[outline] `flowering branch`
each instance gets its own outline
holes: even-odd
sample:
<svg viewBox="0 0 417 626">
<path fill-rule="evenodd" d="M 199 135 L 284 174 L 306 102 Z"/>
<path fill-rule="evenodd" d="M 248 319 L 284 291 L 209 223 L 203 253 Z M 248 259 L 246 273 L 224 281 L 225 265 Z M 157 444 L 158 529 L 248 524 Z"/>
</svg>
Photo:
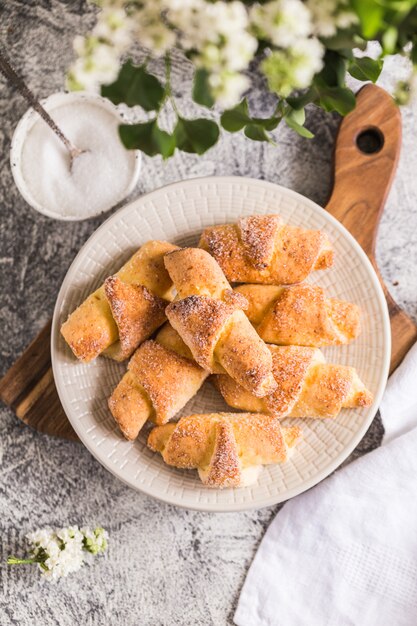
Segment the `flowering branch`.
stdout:
<svg viewBox="0 0 417 626">
<path fill-rule="evenodd" d="M 368 0 L 270 0 L 258 2 L 242 0 L 95 0 L 101 8 L 97 23 L 89 35 L 75 38 L 74 46 L 78 57 L 68 73 L 68 87 L 99 90 L 116 104 L 139 105 L 152 116 L 147 123 L 120 126 L 120 135 L 125 147 L 141 149 L 150 156 L 160 154 L 167 159 L 176 149 L 201 154 L 218 141 L 219 125 L 212 119 L 184 120 L 178 112 L 172 96 L 169 53 L 174 48 L 180 49 L 195 67 L 192 96 L 196 103 L 211 110 L 215 104 L 222 109 L 221 125 L 228 132 L 242 131 L 251 140 L 273 142 L 271 134 L 282 120 L 303 137 L 314 136 L 305 126 L 305 107 L 310 104 L 345 115 L 355 107 L 355 95 L 346 85 L 347 72 L 360 81 L 377 81 L 386 54 L 402 53 L 417 65 L 417 0 L 395 2 Z M 259 68 L 265 80 L 265 89 L 276 96 L 276 107 L 271 117 L 263 119 L 253 117 L 243 95 L 251 87 L 247 71 L 254 58 L 260 59 Z M 146 64 L 137 67 L 130 61 L 125 62 L 119 71 L 120 61 L 135 41 L 148 49 L 150 57 L 166 57 L 165 86 L 147 70 Z M 157 123 L 160 112 L 169 100 L 177 117 L 173 133 L 162 131 Z M 370 40 L 379 41 L 382 50 L 376 60 L 362 54 Z M 408 99 L 410 82 L 398 85 L 396 96 L 401 103 Z"/>
<path fill-rule="evenodd" d="M 26 564 L 38 564 L 44 577 L 54 581 L 80 569 L 88 554 L 95 555 L 102 553 L 107 549 L 108 541 L 108 534 L 103 528 L 98 527 L 93 530 L 86 528 L 80 529 L 76 526 L 54 530 L 48 528 L 30 533 L 25 537 L 32 545 L 30 558 L 18 558 L 11 555 L 7 561 L 7 565 Z"/>
</svg>

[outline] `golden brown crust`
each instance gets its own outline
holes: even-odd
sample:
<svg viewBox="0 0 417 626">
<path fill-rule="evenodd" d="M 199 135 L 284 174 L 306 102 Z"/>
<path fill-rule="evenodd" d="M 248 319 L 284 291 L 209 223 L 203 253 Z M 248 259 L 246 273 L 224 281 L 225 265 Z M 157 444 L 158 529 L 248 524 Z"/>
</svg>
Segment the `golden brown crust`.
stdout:
<svg viewBox="0 0 417 626">
<path fill-rule="evenodd" d="M 302 281 L 315 269 L 325 269 L 333 263 L 333 255 L 331 246 L 326 235 L 320 231 L 308 230 L 285 225 L 277 215 L 242 217 L 237 223 L 207 228 L 203 232 L 199 246 L 208 251 L 216 259 L 229 281 L 268 284 L 294 284 Z"/>
<path fill-rule="evenodd" d="M 168 349 L 173 351 L 180 355 L 189 359 L 192 361 L 193 357 L 191 351 L 181 338 L 180 336 L 170 323 L 165 323 L 158 332 L 156 339 L 158 343 Z"/>
<path fill-rule="evenodd" d="M 207 373 L 190 360 L 164 347 L 156 341 L 148 340 L 136 351 L 129 363 L 129 370 L 145 390 L 151 401 L 154 414 L 153 420 L 158 424 L 163 424 L 175 416 L 178 412 L 197 391 L 207 376 Z"/>
<path fill-rule="evenodd" d="M 141 312 L 150 317 L 142 320 L 142 328 L 153 325 L 156 314 L 161 324 L 165 318 L 160 315 L 161 298 L 168 300 L 173 299 L 173 285 L 164 264 L 164 254 L 178 248 L 167 242 L 151 241 L 143 245 L 112 278 L 108 286 L 107 292 L 112 298 L 109 305 L 104 284 L 87 298 L 69 317 L 61 328 L 61 333 L 77 358 L 87 363 L 108 349 L 107 355 L 118 360 L 129 355 L 139 343 L 134 344 L 134 337 L 144 336 L 139 330 Z M 146 289 L 155 299 L 150 307 L 150 300 L 145 301 L 144 291 L 140 295 L 140 286 Z M 113 346 L 119 339 L 119 328 L 122 331 L 121 343 Z M 117 312 L 117 324 L 113 317 L 111 307 Z M 125 303 L 122 298 L 123 294 L 127 299 Z M 132 284 L 136 287 L 131 289 Z"/>
<path fill-rule="evenodd" d="M 287 287 L 279 287 L 263 285 L 242 285 L 235 290 L 245 297 L 249 303 L 247 315 L 264 341 L 281 345 L 295 345 L 315 347 L 346 344 L 359 335 L 360 329 L 360 312 L 357 305 L 333 298 L 327 298 L 323 289 L 317 285 L 301 284 Z"/>
<path fill-rule="evenodd" d="M 241 310 L 247 306 L 247 300 L 239 292 L 234 293 L 216 261 L 205 251 L 201 249 L 186 248 L 167 255 L 165 263 L 178 293 L 176 300 L 166 308 L 166 314 L 172 325 L 190 349 L 197 363 L 212 373 L 226 371 L 239 383 L 256 395 L 263 396 L 271 392 L 275 385 L 271 370 L 272 362 L 269 352 Z"/>
<path fill-rule="evenodd" d="M 152 406 L 148 397 L 143 388 L 138 382 L 132 372 L 127 371 L 108 401 L 109 408 L 123 435 L 129 440 L 134 440 L 138 435 L 145 422 L 152 412 Z"/>
<path fill-rule="evenodd" d="M 230 377 L 223 375 L 217 377 L 217 385 L 224 398 L 229 405 L 242 410 L 254 410 L 269 413 L 278 417 L 335 418 L 343 407 L 358 407 L 369 406 L 372 402 L 372 395 L 365 387 L 354 368 L 346 366 L 327 364 L 321 351 L 315 348 L 295 346 L 269 346 L 273 360 L 273 370 L 277 388 L 272 394 L 261 399 L 254 397 L 234 382 Z"/>
<path fill-rule="evenodd" d="M 256 215 L 238 219 L 237 226 L 241 242 L 245 250 L 245 254 L 255 269 L 262 270 L 268 267 L 273 261 L 274 256 L 275 242 L 283 223 L 281 219 L 276 215 Z"/>
<path fill-rule="evenodd" d="M 214 352 L 226 322 L 234 313 L 235 309 L 219 300 L 204 296 L 190 296 L 172 303 L 166 308 L 166 314 L 172 326 L 178 333 L 191 351 L 194 358 L 199 365 L 212 373 L 217 370 Z"/>
<path fill-rule="evenodd" d="M 222 300 L 225 292 L 230 291 L 231 287 L 218 264 L 206 251 L 198 248 L 182 248 L 165 255 L 165 266 L 177 290 L 179 298 L 185 298 L 192 295 L 207 296 Z"/>
<path fill-rule="evenodd" d="M 179 248 L 178 247 L 166 241 L 150 240 L 140 247 L 138 251 L 130 258 L 117 274 L 122 281 L 130 283 L 142 284 L 150 291 L 161 298 L 171 301 L 173 298 L 173 285 L 165 266 L 164 259 L 165 255 Z"/>
<path fill-rule="evenodd" d="M 107 347 L 118 340 L 118 331 L 117 326 L 111 314 L 111 310 L 105 295 L 103 286 L 90 295 L 69 317 L 61 327 L 61 333 L 76 357 L 82 361 L 89 362 L 95 358 Z"/>
<path fill-rule="evenodd" d="M 255 329 L 251 326 L 242 310 L 236 310 L 227 321 L 223 328 L 223 332 L 216 346 L 214 354 L 216 361 L 220 363 L 223 369 L 239 384 L 252 392 L 255 396 L 262 397 L 271 393 L 276 386 L 272 371 L 272 359 L 267 346 L 257 334 Z"/>
<path fill-rule="evenodd" d="M 205 480 L 205 484 L 211 487 L 225 488 L 238 487 L 241 479 L 241 464 L 238 453 L 232 425 L 229 422 L 221 421 L 215 424 L 214 445 L 210 462 Z"/>
<path fill-rule="evenodd" d="M 242 486 L 244 470 L 266 464 L 284 462 L 288 457 L 288 450 L 295 445 L 301 436 L 300 429 L 296 427 L 287 429 L 281 426 L 279 420 L 271 416 L 256 414 L 247 414 L 220 413 L 216 414 L 194 415 L 181 418 L 177 424 L 169 424 L 154 428 L 149 435 L 148 442 L 150 449 L 160 452 L 165 462 L 178 468 L 198 469 L 202 481 L 208 486 L 221 488 Z"/>
<path fill-rule="evenodd" d="M 117 386 L 109 400 L 110 411 L 125 436 L 129 439 L 135 439 L 148 418 L 160 425 L 173 417 L 197 392 L 209 374 L 196 364 L 189 354 L 188 349 L 173 328 L 166 324 L 154 340 L 148 340 L 138 348 L 128 364 L 128 371 Z"/>
<path fill-rule="evenodd" d="M 138 345 L 150 337 L 157 328 L 163 324 L 166 319 L 165 312 L 167 301 L 152 294 L 145 286 L 125 283 L 116 276 L 107 278 L 104 284 L 106 297 L 109 303 L 112 315 L 118 327 L 119 341 L 108 349 L 105 354 L 118 361 L 123 361 L 131 355 Z"/>
</svg>

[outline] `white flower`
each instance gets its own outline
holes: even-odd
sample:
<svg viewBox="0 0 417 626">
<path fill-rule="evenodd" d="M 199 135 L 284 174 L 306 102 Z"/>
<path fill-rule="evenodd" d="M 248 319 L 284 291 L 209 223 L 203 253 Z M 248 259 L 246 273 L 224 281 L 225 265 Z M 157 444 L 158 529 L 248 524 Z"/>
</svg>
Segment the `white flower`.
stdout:
<svg viewBox="0 0 417 626">
<path fill-rule="evenodd" d="M 77 59 L 70 69 L 68 80 L 74 81 L 81 88 L 93 91 L 98 91 L 100 84 L 109 84 L 115 80 L 118 74 L 119 68 L 119 57 L 114 49 L 104 44 L 98 44 L 90 54 L 84 58 L 81 57 Z"/>
<path fill-rule="evenodd" d="M 213 96 L 218 103 L 225 107 L 232 106 L 238 102 L 242 93 L 248 88 L 249 80 L 239 72 L 247 68 L 253 58 L 258 46 L 256 38 L 248 32 L 249 23 L 247 10 L 242 3 L 237 1 L 227 2 L 219 0 L 213 3 L 202 0 L 186 0 L 182 3 L 178 0 L 164 0 L 167 11 L 166 18 L 180 33 L 180 43 L 184 49 L 192 51 L 192 59 L 196 67 L 205 68 L 209 73 L 209 83 Z"/>
<path fill-rule="evenodd" d="M 121 52 L 126 51 L 132 44 L 132 37 L 133 21 L 127 16 L 125 11 L 121 8 L 117 9 L 104 8 L 99 15 L 97 23 L 92 32 L 92 35 L 104 41 L 109 45 L 111 45 Z"/>
<path fill-rule="evenodd" d="M 252 48 L 252 55 L 257 46 L 257 41 L 247 33 L 248 21 L 248 14 L 241 2 L 235 1 L 229 3 L 221 1 L 211 3 L 204 0 L 187 0 L 183 3 L 176 0 L 164 0 L 167 8 L 167 20 L 180 31 L 180 39 L 183 49 L 193 49 L 199 51 L 206 47 L 209 42 L 222 49 L 226 42 L 237 42 L 238 38 Z"/>
<path fill-rule="evenodd" d="M 74 39 L 73 46 L 78 58 L 73 64 L 69 71 L 67 82 L 70 89 L 84 89 L 92 91 L 99 91 L 100 84 L 108 84 L 114 81 L 118 74 L 121 56 L 128 50 L 132 43 L 134 22 L 126 13 L 124 8 L 116 8 L 106 7 L 99 13 L 98 20 L 91 33 L 85 37 L 78 36 Z"/>
<path fill-rule="evenodd" d="M 97 527 L 94 531 L 86 527 L 81 529 L 81 533 L 84 535 L 83 542 L 84 549 L 93 554 L 97 554 L 106 550 L 108 541 L 108 534 L 102 527 Z"/>
<path fill-rule="evenodd" d="M 358 22 L 358 18 L 356 14 L 349 9 L 348 0 L 307 0 L 306 4 L 311 13 L 313 22 L 314 33 L 319 36 L 326 37 L 331 37 L 336 34 L 337 30 L 348 28 Z"/>
<path fill-rule="evenodd" d="M 317 39 L 312 38 L 300 41 L 297 45 L 286 50 L 276 50 L 270 53 L 261 64 L 261 68 L 268 81 L 269 89 L 274 92 L 283 97 L 288 97 L 293 90 L 306 88 L 310 85 L 314 75 L 321 70 L 323 63 L 324 48 Z"/>
<path fill-rule="evenodd" d="M 87 553 L 96 554 L 106 551 L 108 539 L 108 534 L 103 528 L 98 527 L 93 530 L 86 528 L 79 529 L 76 525 L 54 531 L 48 528 L 29 533 L 26 537 L 32 545 L 32 556 L 28 559 L 20 559 L 13 557 L 8 558 L 8 564 L 31 563 L 37 563 L 44 577 L 54 581 L 80 569 L 84 562 Z"/>
<path fill-rule="evenodd" d="M 237 71 L 246 69 L 253 58 L 258 46 L 257 40 L 246 32 L 242 31 L 226 41 L 222 49 L 222 55 L 226 67 L 232 71 Z"/>
<path fill-rule="evenodd" d="M 312 26 L 309 11 L 301 0 L 273 0 L 262 5 L 254 5 L 250 11 L 250 18 L 255 34 L 281 48 L 285 48 L 297 43 L 301 39 L 308 37 L 312 32 Z"/>
<path fill-rule="evenodd" d="M 175 33 L 165 24 L 162 18 L 163 4 L 158 0 L 152 0 L 143 4 L 142 8 L 138 9 L 133 15 L 135 26 L 135 33 L 140 44 L 147 48 L 157 56 L 161 56 L 175 45 L 176 41 Z"/>
<path fill-rule="evenodd" d="M 239 73 L 224 72 L 220 74 L 212 74 L 209 78 L 209 82 L 213 96 L 219 105 L 226 109 L 235 106 L 240 100 L 244 92 L 248 89 L 250 82 L 247 77 Z"/>
</svg>

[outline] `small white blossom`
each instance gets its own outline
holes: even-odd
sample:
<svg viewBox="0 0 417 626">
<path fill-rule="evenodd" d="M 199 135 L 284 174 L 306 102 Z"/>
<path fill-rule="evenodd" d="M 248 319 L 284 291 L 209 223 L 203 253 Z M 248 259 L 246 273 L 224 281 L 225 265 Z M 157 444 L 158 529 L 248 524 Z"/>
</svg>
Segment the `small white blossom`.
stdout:
<svg viewBox="0 0 417 626">
<path fill-rule="evenodd" d="M 276 50 L 270 53 L 261 64 L 261 68 L 268 81 L 269 89 L 274 92 L 283 97 L 287 97 L 296 89 L 302 89 L 309 86 L 315 74 L 322 69 L 323 63 L 324 48 L 317 39 L 313 38 L 300 41 L 297 45 L 286 50 Z"/>
<path fill-rule="evenodd" d="M 180 42 L 183 48 L 192 51 L 192 60 L 197 67 L 206 69 L 209 73 L 209 84 L 214 98 L 223 107 L 232 106 L 238 102 L 242 93 L 248 88 L 249 80 L 239 72 L 246 69 L 253 58 L 258 46 L 256 38 L 248 32 L 249 23 L 247 10 L 241 2 L 236 1 L 230 2 L 218 1 L 211 3 L 204 0 L 187 0 L 183 2 L 176 0 L 165 0 L 165 5 L 167 9 L 166 19 L 180 32 Z"/>
<path fill-rule="evenodd" d="M 85 37 L 78 36 L 74 39 L 73 46 L 78 58 L 71 67 L 68 74 L 67 82 L 70 89 L 83 89 L 91 91 L 99 91 L 100 84 L 108 84 L 114 81 L 118 74 L 120 63 L 120 58 L 129 48 L 132 44 L 134 23 L 123 8 L 114 8 L 112 3 L 112 7 L 104 7 L 99 14 L 97 23 L 90 34 Z"/>
<path fill-rule="evenodd" d="M 8 560 L 8 564 L 31 563 L 37 563 L 43 577 L 53 581 L 79 570 L 85 561 L 86 553 L 97 554 L 106 550 L 107 546 L 108 536 L 105 530 L 99 527 L 94 530 L 87 528 L 79 529 L 76 525 L 56 530 L 47 528 L 30 533 L 25 537 L 32 544 L 31 557 L 27 559 L 18 559 L 11 556 Z"/>
<path fill-rule="evenodd" d="M 306 6 L 311 13 L 313 22 L 314 33 L 319 36 L 326 37 L 331 37 L 336 34 L 337 30 L 342 30 L 350 27 L 358 22 L 358 18 L 356 14 L 349 9 L 348 0 L 307 0 Z"/>
<path fill-rule="evenodd" d="M 220 74 L 212 74 L 209 78 L 209 82 L 213 96 L 220 106 L 226 109 L 235 106 L 240 100 L 244 92 L 248 89 L 250 82 L 247 77 L 239 73 L 230 73 L 224 72 Z"/>
<path fill-rule="evenodd" d="M 70 69 L 67 80 L 69 84 L 70 88 L 83 89 L 94 91 L 99 91 L 100 84 L 107 84 L 113 82 L 116 78 L 118 74 L 120 62 L 119 56 L 116 50 L 107 44 L 93 43 L 90 51 L 76 60 Z M 83 47 L 87 48 L 91 42 L 85 42 Z M 82 45 L 80 42 L 76 42 L 77 47 L 80 49 Z"/>
<path fill-rule="evenodd" d="M 144 2 L 141 7 L 131 14 L 134 22 L 134 30 L 136 37 L 140 44 L 151 51 L 157 57 L 163 56 L 168 50 L 175 46 L 176 42 L 176 36 L 172 29 L 168 27 L 162 17 L 164 5 L 160 0 L 151 0 L 153 1 Z"/>
<path fill-rule="evenodd" d="M 309 11 L 301 0 L 272 0 L 262 5 L 254 5 L 250 11 L 250 18 L 254 32 L 258 36 L 282 48 L 286 48 L 309 36 L 312 32 L 312 26 Z"/>
<path fill-rule="evenodd" d="M 123 52 L 129 48 L 132 44 L 132 37 L 133 21 L 127 17 L 126 12 L 122 9 L 112 9 L 104 8 L 100 14 L 97 23 L 92 32 L 93 36 L 105 41 L 117 49 Z"/>
<path fill-rule="evenodd" d="M 93 554 L 97 554 L 106 550 L 108 541 L 108 534 L 102 527 L 98 527 L 92 530 L 87 527 L 84 527 L 80 529 L 84 537 L 83 542 L 84 549 Z"/>
</svg>

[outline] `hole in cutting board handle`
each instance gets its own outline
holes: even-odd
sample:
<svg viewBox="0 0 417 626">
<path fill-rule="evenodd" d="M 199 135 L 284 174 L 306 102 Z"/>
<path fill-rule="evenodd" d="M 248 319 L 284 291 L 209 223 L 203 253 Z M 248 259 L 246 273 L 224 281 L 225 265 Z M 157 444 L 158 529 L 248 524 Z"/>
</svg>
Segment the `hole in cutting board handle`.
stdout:
<svg viewBox="0 0 417 626">
<path fill-rule="evenodd" d="M 381 151 L 383 147 L 384 143 L 384 137 L 382 133 L 378 128 L 374 127 L 369 127 L 360 132 L 355 139 L 358 150 L 364 154 L 375 154 Z"/>
</svg>

